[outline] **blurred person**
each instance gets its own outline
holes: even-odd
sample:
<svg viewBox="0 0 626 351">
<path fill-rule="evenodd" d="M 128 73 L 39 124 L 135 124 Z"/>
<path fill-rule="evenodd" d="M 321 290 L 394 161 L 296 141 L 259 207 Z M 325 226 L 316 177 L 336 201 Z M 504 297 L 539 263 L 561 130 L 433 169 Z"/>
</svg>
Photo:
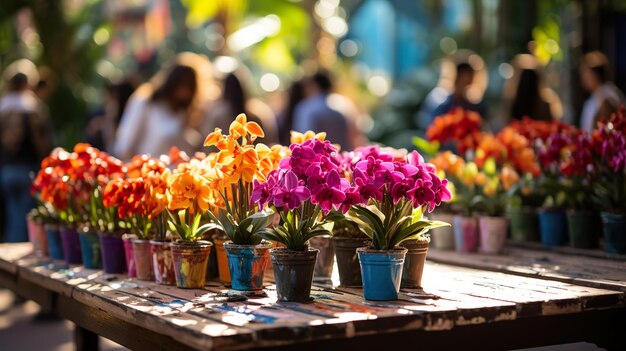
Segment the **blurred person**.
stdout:
<svg viewBox="0 0 626 351">
<path fill-rule="evenodd" d="M 304 87 L 302 81 L 298 80 L 299 81 L 293 81 L 287 93 L 287 101 L 285 107 L 278 115 L 279 137 L 280 144 L 285 145 L 290 145 L 290 134 L 293 127 L 293 122 L 296 106 L 305 98 L 304 91 Z"/>
<path fill-rule="evenodd" d="M 263 129 L 265 136 L 259 141 L 270 146 L 279 142 L 277 121 L 274 113 L 269 106 L 260 100 L 252 97 L 248 94 L 247 83 L 250 81 L 249 74 L 246 69 L 241 67 L 237 70 L 226 74 L 223 80 L 222 93 L 221 97 L 208 112 L 203 130 L 208 133 L 213 131 L 217 127 L 224 131 L 228 131 L 230 125 L 240 113 L 246 114 L 249 120 L 257 122 Z"/>
<path fill-rule="evenodd" d="M 607 57 L 601 52 L 595 51 L 586 54 L 583 58 L 580 67 L 580 74 L 582 87 L 592 95 L 584 102 L 580 123 L 581 129 L 590 132 L 596 127 L 596 122 L 603 119 L 607 118 L 618 109 L 620 105 L 625 103 L 625 99 L 623 94 L 610 80 L 610 71 Z"/>
<path fill-rule="evenodd" d="M 197 131 L 199 118 L 201 117 L 201 106 L 205 97 L 199 82 L 206 84 L 204 80 L 199 79 L 204 65 L 209 64 L 208 60 L 196 54 L 190 53 L 184 53 L 178 55 L 169 66 L 158 73 L 147 83 L 139 87 L 129 100 L 120 122 L 113 148 L 113 153 L 124 160 L 129 160 L 134 154 L 149 154 L 157 157 L 168 153 L 171 147 L 175 146 L 189 154 L 193 154 L 202 144 L 201 134 Z"/>
<path fill-rule="evenodd" d="M 135 90 L 135 85 L 129 80 L 124 80 L 118 83 L 107 83 L 105 89 L 103 105 L 91 115 L 87 124 L 85 131 L 85 138 L 88 143 L 95 147 L 108 152 L 113 152 L 115 136 L 128 101 Z"/>
<path fill-rule="evenodd" d="M 311 130 L 317 133 L 326 131 L 328 140 L 335 144 L 339 144 L 342 150 L 347 151 L 353 148 L 350 141 L 349 128 L 349 122 L 344 114 L 329 105 L 328 98 L 332 90 L 332 83 L 330 78 L 326 73 L 318 72 L 304 80 L 304 89 L 305 99 L 296 105 L 293 117 L 293 130 L 300 132 L 304 132 Z"/>
<path fill-rule="evenodd" d="M 485 115 L 485 109 L 483 104 L 470 101 L 467 96 L 468 91 L 474 81 L 476 71 L 469 62 L 461 62 L 456 65 L 456 74 L 454 80 L 453 92 L 440 104 L 433 110 L 432 115 L 433 118 L 446 114 L 455 108 L 458 107 L 479 113 L 483 118 Z"/>
<path fill-rule="evenodd" d="M 27 71 L 21 69 L 22 64 L 18 63 L 14 66 L 8 66 L 7 71 L 15 73 L 11 74 L 4 73 L 8 76 L 7 91 L 0 100 L 0 186 L 3 206 L 4 240 L 8 242 L 19 242 L 28 240 L 26 221 L 26 214 L 36 205 L 30 193 L 31 179 L 32 173 L 37 170 L 40 162 L 51 149 L 51 138 L 48 132 L 46 116 L 42 111 L 42 104 L 32 90 L 33 85 L 39 80 L 35 77 L 29 77 Z"/>
<path fill-rule="evenodd" d="M 505 82 L 503 95 L 504 103 L 504 120 L 514 119 L 519 120 L 525 117 L 537 120 L 542 120 L 547 121 L 555 119 L 560 119 L 563 115 L 563 108 L 559 98 L 555 92 L 546 86 L 543 72 L 541 64 L 535 56 L 528 54 L 520 54 L 515 57 L 512 62 L 514 69 L 514 73 L 512 77 Z"/>
</svg>

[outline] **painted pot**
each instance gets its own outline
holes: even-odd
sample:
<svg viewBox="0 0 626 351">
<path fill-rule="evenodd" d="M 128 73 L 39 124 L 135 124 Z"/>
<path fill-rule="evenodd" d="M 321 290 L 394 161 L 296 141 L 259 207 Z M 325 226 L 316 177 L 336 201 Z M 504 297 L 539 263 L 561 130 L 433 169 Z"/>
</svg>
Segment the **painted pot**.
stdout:
<svg viewBox="0 0 626 351">
<path fill-rule="evenodd" d="M 98 233 L 100 244 L 102 257 L 102 261 L 104 272 L 110 274 L 115 274 L 124 273 L 126 270 L 126 257 L 124 247 L 124 242 L 119 234 L 105 233 Z"/>
<path fill-rule="evenodd" d="M 47 244 L 48 242 L 48 250 L 50 258 L 57 260 L 61 260 L 64 258 L 63 253 L 59 227 L 53 224 L 49 224 L 45 226 Z"/>
<path fill-rule="evenodd" d="M 136 277 L 137 275 L 135 257 L 134 257 L 132 241 L 137 237 L 132 234 L 124 234 L 122 237 L 124 252 L 125 257 L 126 271 L 129 277 Z"/>
<path fill-rule="evenodd" d="M 292 251 L 285 248 L 274 248 L 270 250 L 270 254 L 274 270 L 274 274 L 278 301 L 308 302 L 311 301 L 310 293 L 316 259 L 319 251 L 310 247 L 307 251 Z"/>
<path fill-rule="evenodd" d="M 76 229 L 67 227 L 61 227 L 60 231 L 63 253 L 65 260 L 67 264 L 82 264 L 82 257 L 80 241 L 78 233 Z"/>
<path fill-rule="evenodd" d="M 171 248 L 171 242 L 164 240 L 150 240 L 150 249 L 152 257 L 152 263 L 154 270 L 154 281 L 163 285 L 174 285 L 176 282 L 174 270 L 172 253 Z"/>
<path fill-rule="evenodd" d="M 441 250 L 454 250 L 455 246 L 453 226 L 446 226 L 445 227 L 441 227 L 430 229 L 431 237 L 431 246 L 436 249 Z M 434 213 L 430 216 L 432 220 L 435 220 L 445 222 L 451 224 L 453 223 L 454 215 L 447 213 Z"/>
<path fill-rule="evenodd" d="M 266 268 L 270 260 L 269 255 L 269 251 L 272 246 L 270 242 L 263 242 L 257 245 L 238 245 L 228 241 L 224 245 L 227 255 L 228 266 L 230 273 L 232 288 L 236 290 L 248 291 L 253 290 L 259 290 L 263 289 L 263 281 Z"/>
<path fill-rule="evenodd" d="M 38 256 L 48 256 L 48 248 L 46 232 L 43 225 L 32 218 L 27 217 L 27 227 L 29 242 L 32 243 L 34 253 Z"/>
<path fill-rule="evenodd" d="M 626 215 L 606 212 L 602 212 L 601 216 L 603 228 L 604 246 L 606 252 L 609 253 L 620 253 L 618 254 L 626 253 Z"/>
<path fill-rule="evenodd" d="M 515 242 L 540 242 L 540 235 L 537 212 L 536 209 L 529 207 L 512 207 L 508 209 L 508 215 L 510 224 L 511 240 Z"/>
<path fill-rule="evenodd" d="M 488 254 L 499 254 L 503 252 L 506 242 L 508 227 L 508 220 L 506 217 L 496 216 L 482 216 L 478 218 L 479 223 L 480 241 L 481 252 Z"/>
<path fill-rule="evenodd" d="M 429 240 L 407 240 L 400 245 L 408 250 L 405 257 L 402 273 L 401 286 L 403 288 L 420 288 L 421 286 L 422 277 L 429 244 Z"/>
<path fill-rule="evenodd" d="M 171 246 L 177 288 L 202 288 L 205 283 L 207 265 L 211 249 L 212 243 L 208 241 L 188 242 L 173 242 Z"/>
<path fill-rule="evenodd" d="M 79 233 L 79 237 L 82 254 L 83 262 L 83 267 L 90 269 L 101 269 L 102 267 L 101 251 L 100 242 L 97 233 L 93 231 L 88 228 L 83 228 Z"/>
<path fill-rule="evenodd" d="M 407 250 L 406 248 L 400 248 L 392 250 L 374 250 L 367 247 L 357 248 L 357 251 L 361 266 L 364 298 L 368 300 L 380 301 L 397 300 L 402 277 L 403 267 Z"/>
<path fill-rule="evenodd" d="M 577 211 L 571 210 L 567 212 L 567 217 L 569 240 L 571 246 L 577 248 L 581 248 L 585 249 L 589 248 L 593 248 L 597 246 L 597 237 L 598 227 L 596 221 L 596 217 L 592 211 Z"/>
<path fill-rule="evenodd" d="M 478 248 L 479 238 L 479 227 L 476 218 L 467 216 L 455 216 L 453 222 L 453 228 L 455 240 L 455 247 L 457 252 L 476 252 Z"/>
<path fill-rule="evenodd" d="M 136 271 L 136 276 L 139 280 L 150 281 L 154 281 L 154 272 L 152 255 L 150 247 L 150 241 L 145 239 L 132 239 L 132 246 Z"/>
<path fill-rule="evenodd" d="M 568 237 L 567 222 L 567 218 L 565 212 L 561 210 L 543 210 L 539 212 L 539 221 L 541 240 L 542 244 L 548 247 L 565 245 Z"/>
<path fill-rule="evenodd" d="M 312 238 L 309 242 L 310 247 L 314 248 L 319 250 L 315 266 L 314 273 L 314 277 L 329 278 L 332 276 L 333 267 L 334 263 L 335 251 L 331 235 L 325 235 Z"/>
<path fill-rule="evenodd" d="M 340 237 L 334 236 L 333 241 L 336 257 L 340 283 L 341 286 L 348 287 L 358 287 L 362 286 L 361 268 L 356 250 L 361 247 L 367 246 L 368 238 L 362 238 Z"/>
<path fill-rule="evenodd" d="M 216 258 L 218 269 L 218 274 L 220 282 L 226 286 L 231 286 L 231 279 L 227 256 L 224 243 L 231 241 L 223 234 L 218 234 L 213 237 L 213 241 L 215 246 Z"/>
</svg>

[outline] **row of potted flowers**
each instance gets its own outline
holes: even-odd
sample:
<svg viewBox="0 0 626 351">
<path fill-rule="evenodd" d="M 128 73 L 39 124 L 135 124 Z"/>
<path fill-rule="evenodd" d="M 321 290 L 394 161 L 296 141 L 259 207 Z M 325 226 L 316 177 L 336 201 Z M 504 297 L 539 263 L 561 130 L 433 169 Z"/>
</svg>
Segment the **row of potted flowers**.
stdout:
<svg viewBox="0 0 626 351">
<path fill-rule="evenodd" d="M 33 240 L 36 244 L 46 240 L 50 257 L 57 259 L 63 258 L 70 264 L 82 263 L 89 268 L 97 268 L 99 256 L 106 273 L 119 273 L 126 271 L 140 279 L 194 289 L 204 285 L 211 248 L 215 244 L 221 280 L 230 283 L 234 290 L 262 290 L 265 269 L 272 262 L 279 301 L 308 301 L 318 250 L 312 247 L 311 239 L 336 233 L 337 258 L 346 257 L 350 264 L 339 266 L 343 284 L 356 285 L 354 258 L 357 253 L 365 298 L 375 300 L 396 299 L 405 263 L 411 267 L 410 260 L 423 262 L 428 241 L 427 230 L 448 224 L 427 219 L 423 215 L 451 198 L 446 179 L 437 175 L 434 165 L 425 162 L 419 153 L 369 147 L 342 153 L 319 133 L 293 134 L 292 145 L 269 147 L 257 142 L 264 134 L 259 125 L 239 115 L 231 125 L 227 135 L 218 128 L 206 138 L 205 145 L 214 151 L 190 158 L 174 149 L 168 156 L 158 159 L 137 155 L 128 165 L 85 144 L 78 144 L 71 153 L 58 148 L 45 160 L 33 184 L 33 192 L 42 203 L 30 219 L 48 222 L 47 230 L 33 230 Z M 421 271 L 412 268 L 405 271 L 405 285 L 418 286 Z M 349 278 L 345 269 L 353 269 Z"/>
<path fill-rule="evenodd" d="M 483 131 L 482 120 L 477 114 L 459 109 L 436 119 L 426 135 L 429 140 L 416 139 L 416 145 L 431 156 L 430 161 L 449 177 L 457 193 L 455 199 L 438 210 L 438 214 L 447 213 L 469 216 L 475 215 L 508 218 L 510 225 L 510 238 L 515 241 L 540 241 L 546 246 L 571 245 L 578 248 L 592 248 L 597 246 L 601 236 L 607 253 L 626 253 L 626 122 L 625 111 L 623 107 L 608 120 L 598 122 L 597 129 L 591 134 L 559 121 L 547 122 L 530 120 L 514 121 L 496 134 Z M 457 152 L 439 150 L 440 143 Z"/>
</svg>

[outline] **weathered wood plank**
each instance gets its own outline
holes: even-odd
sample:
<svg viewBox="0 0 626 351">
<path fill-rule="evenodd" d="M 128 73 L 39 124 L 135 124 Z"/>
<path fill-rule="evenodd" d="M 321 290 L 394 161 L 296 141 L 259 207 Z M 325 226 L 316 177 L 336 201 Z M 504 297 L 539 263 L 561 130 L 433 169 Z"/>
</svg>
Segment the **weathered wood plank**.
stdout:
<svg viewBox="0 0 626 351">
<path fill-rule="evenodd" d="M 17 266 L 16 261 L 28 256 L 33 255 L 33 251 L 32 244 L 28 243 L 5 243 L 0 246 L 0 270 L 2 270 L 11 273 L 17 273 Z"/>
<path fill-rule="evenodd" d="M 450 251 L 429 250 L 428 259 L 435 262 L 456 265 L 470 268 L 500 272 L 537 278 L 564 282 L 579 285 L 626 292 L 626 262 L 586 257 L 584 258 L 544 251 L 540 252 L 515 248 L 509 248 L 505 255 L 489 255 L 478 253 L 461 253 Z"/>
</svg>

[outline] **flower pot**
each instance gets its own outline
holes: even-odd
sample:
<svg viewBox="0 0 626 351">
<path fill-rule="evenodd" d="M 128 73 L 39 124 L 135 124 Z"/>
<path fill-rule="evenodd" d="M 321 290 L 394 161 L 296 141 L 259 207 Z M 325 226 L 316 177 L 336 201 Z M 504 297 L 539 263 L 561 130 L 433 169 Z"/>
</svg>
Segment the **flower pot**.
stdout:
<svg viewBox="0 0 626 351">
<path fill-rule="evenodd" d="M 478 247 L 479 237 L 478 226 L 476 218 L 465 216 L 455 216 L 453 222 L 453 228 L 455 240 L 456 252 L 476 252 Z"/>
<path fill-rule="evenodd" d="M 83 267 L 90 269 L 102 269 L 101 251 L 99 239 L 97 233 L 88 229 L 89 228 L 83 228 L 79 233 L 79 237 L 82 254 L 83 262 Z"/>
<path fill-rule="evenodd" d="M 76 229 L 66 227 L 62 227 L 60 230 L 61 240 L 63 252 L 64 257 L 67 264 L 82 264 L 82 260 L 81 247 L 78 233 Z"/>
<path fill-rule="evenodd" d="M 124 273 L 126 270 L 126 257 L 124 247 L 124 243 L 120 235 L 108 233 L 98 233 L 101 249 L 103 268 L 105 273 L 114 274 Z"/>
<path fill-rule="evenodd" d="M 48 256 L 48 248 L 46 232 L 42 224 L 27 216 L 27 227 L 29 240 L 32 244 L 34 253 L 38 256 Z"/>
<path fill-rule="evenodd" d="M 453 227 L 451 226 L 444 226 L 446 227 L 441 227 L 430 229 L 431 237 L 431 244 L 433 248 L 441 250 L 454 250 L 455 246 Z M 442 213 L 438 214 L 434 213 L 430 216 L 432 220 L 440 221 L 452 224 L 454 219 L 454 215 L 447 213 Z"/>
<path fill-rule="evenodd" d="M 246 291 L 263 289 L 263 280 L 265 271 L 269 261 L 269 251 L 271 247 L 271 243 L 267 242 L 263 242 L 257 245 L 238 245 L 229 241 L 223 244 L 227 254 L 228 266 L 230 273 L 232 288 L 236 290 L 241 290 Z"/>
<path fill-rule="evenodd" d="M 356 249 L 362 247 L 367 246 L 367 238 L 334 237 L 333 240 L 335 250 L 338 269 L 340 285 L 346 287 L 358 287 L 362 286 L 361 269 Z"/>
<path fill-rule="evenodd" d="M 150 241 L 145 239 L 132 239 L 132 247 L 134 258 L 135 265 L 136 269 L 136 276 L 139 280 L 150 281 L 154 281 L 154 270 L 152 262 L 152 255 L 150 247 Z"/>
<path fill-rule="evenodd" d="M 176 282 L 170 241 L 162 240 L 150 240 L 150 249 L 152 257 L 152 263 L 154 270 L 154 281 L 163 285 L 174 285 Z"/>
<path fill-rule="evenodd" d="M 122 237 L 124 252 L 125 257 L 126 271 L 129 277 L 137 277 L 136 266 L 135 257 L 134 257 L 132 241 L 137 237 L 131 234 L 124 234 Z"/>
<path fill-rule="evenodd" d="M 503 251 L 506 241 L 508 225 L 508 221 L 506 217 L 493 216 L 481 216 L 479 220 L 480 244 L 482 252 L 488 254 L 499 254 Z"/>
<path fill-rule="evenodd" d="M 63 253 L 61 240 L 59 228 L 57 225 L 50 224 L 45 226 L 46 237 L 48 244 L 48 249 L 50 258 L 57 260 L 61 260 L 64 258 Z"/>
<path fill-rule="evenodd" d="M 367 247 L 357 248 L 357 251 L 361 266 L 364 298 L 368 300 L 381 301 L 396 300 L 398 296 L 398 292 L 400 287 L 405 256 L 407 252 L 407 248 L 400 248 L 392 250 L 374 250 Z"/>
<path fill-rule="evenodd" d="M 569 240 L 571 246 L 577 248 L 593 248 L 597 246 L 597 239 L 596 232 L 597 234 L 596 218 L 593 212 L 589 211 L 579 211 L 571 210 L 567 212 L 567 217 Z"/>
<path fill-rule="evenodd" d="M 567 224 L 567 218 L 565 212 L 561 210 L 543 210 L 539 212 L 539 221 L 541 240 L 542 244 L 549 247 L 556 246 L 561 246 L 566 244 L 568 235 Z"/>
<path fill-rule="evenodd" d="M 604 246 L 606 253 L 626 253 L 626 215 L 606 212 L 602 212 L 601 217 L 603 226 Z"/>
<path fill-rule="evenodd" d="M 217 235 L 212 239 L 215 245 L 216 259 L 217 262 L 219 279 L 221 283 L 227 286 L 231 284 L 231 279 L 230 272 L 228 264 L 228 260 L 224 244 L 226 242 L 230 240 L 224 235 Z"/>
<path fill-rule="evenodd" d="M 523 207 L 519 208 L 509 208 L 508 212 L 511 234 L 511 240 L 515 242 L 536 242 L 540 241 L 539 227 L 537 214 L 535 209 L 530 207 Z"/>
<path fill-rule="evenodd" d="M 429 240 L 408 240 L 400 244 L 408 250 L 405 257 L 402 274 L 401 287 L 404 288 L 420 288 L 421 286 L 422 277 L 429 244 Z"/>
<path fill-rule="evenodd" d="M 219 271 L 217 261 L 217 246 L 215 245 L 214 238 L 218 232 L 217 230 L 211 230 L 204 235 L 202 240 L 207 240 L 212 242 L 213 244 L 211 247 L 211 252 L 209 256 L 209 261 L 207 265 L 206 281 L 214 280 L 215 278 L 219 278 Z"/>
<path fill-rule="evenodd" d="M 318 250 L 311 248 L 307 251 L 292 251 L 285 248 L 274 248 L 270 250 L 270 254 L 274 270 L 274 274 L 278 301 L 308 302 L 311 300 L 310 296 L 310 292 L 312 281 Z"/>
<path fill-rule="evenodd" d="M 196 242 L 176 242 L 172 243 L 172 254 L 177 287 L 182 288 L 202 288 L 205 283 L 206 272 L 208 260 L 212 243 L 208 241 L 200 241 Z"/>
<path fill-rule="evenodd" d="M 329 278 L 332 276 L 333 266 L 335 254 L 335 250 L 333 245 L 332 238 L 329 234 L 324 236 L 320 236 L 310 239 L 309 244 L 312 248 L 318 249 L 319 251 L 316 262 L 314 272 L 314 277 L 318 277 Z"/>
</svg>

